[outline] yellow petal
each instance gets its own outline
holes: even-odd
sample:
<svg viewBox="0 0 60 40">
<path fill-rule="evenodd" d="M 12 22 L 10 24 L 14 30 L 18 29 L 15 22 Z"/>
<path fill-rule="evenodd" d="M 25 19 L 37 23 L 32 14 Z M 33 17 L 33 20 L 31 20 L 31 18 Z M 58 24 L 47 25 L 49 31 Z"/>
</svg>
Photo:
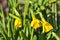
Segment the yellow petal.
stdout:
<svg viewBox="0 0 60 40">
<path fill-rule="evenodd" d="M 32 27 L 34 23 L 34 21 L 32 21 L 30 26 Z"/>
<path fill-rule="evenodd" d="M 34 29 L 36 29 L 40 27 L 41 26 L 37 23 L 34 27 Z"/>
<path fill-rule="evenodd" d="M 43 21 L 43 28 L 44 26 L 43 30 L 44 32 L 48 32 L 53 29 L 52 25 L 49 23 L 45 21 L 44 23 Z"/>
<path fill-rule="evenodd" d="M 36 19 L 34 20 L 32 20 L 31 24 L 31 28 L 32 26 L 35 30 L 36 29 L 40 27 L 40 20 Z"/>
<path fill-rule="evenodd" d="M 22 27 L 22 23 L 20 19 L 16 19 L 14 23 L 14 27 L 17 28 L 18 28 Z"/>
</svg>

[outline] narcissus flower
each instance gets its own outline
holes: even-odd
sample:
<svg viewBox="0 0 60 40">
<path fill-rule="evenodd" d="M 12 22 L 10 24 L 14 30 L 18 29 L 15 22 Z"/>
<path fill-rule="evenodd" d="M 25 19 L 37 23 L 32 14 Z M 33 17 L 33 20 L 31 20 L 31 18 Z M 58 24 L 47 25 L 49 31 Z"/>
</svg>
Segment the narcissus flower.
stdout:
<svg viewBox="0 0 60 40">
<path fill-rule="evenodd" d="M 42 23 L 43 29 L 43 33 L 46 32 L 48 32 L 52 30 L 53 28 L 51 24 L 46 21 Z"/>
<path fill-rule="evenodd" d="M 53 27 L 50 23 L 45 20 L 41 12 L 40 15 L 42 22 L 41 21 L 43 29 L 43 33 L 46 32 L 48 32 L 52 30 L 53 28 Z"/>
<path fill-rule="evenodd" d="M 22 26 L 22 24 L 21 19 L 16 19 L 14 23 L 14 26 L 17 30 L 17 28 L 21 28 Z"/>
<path fill-rule="evenodd" d="M 32 27 L 35 29 L 39 28 L 41 25 L 40 24 L 40 20 L 36 19 L 34 15 L 32 15 L 33 21 L 32 19 L 31 26 Z"/>
<path fill-rule="evenodd" d="M 55 0 L 49 0 L 49 3 L 53 3 L 57 1 Z"/>
</svg>

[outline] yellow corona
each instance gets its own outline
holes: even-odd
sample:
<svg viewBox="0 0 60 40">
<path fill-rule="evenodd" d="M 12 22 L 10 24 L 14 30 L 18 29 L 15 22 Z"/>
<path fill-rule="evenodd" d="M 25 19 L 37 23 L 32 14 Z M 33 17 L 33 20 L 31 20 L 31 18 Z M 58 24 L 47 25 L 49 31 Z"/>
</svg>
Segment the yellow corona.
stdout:
<svg viewBox="0 0 60 40">
<path fill-rule="evenodd" d="M 21 19 L 16 19 L 14 23 L 14 26 L 17 30 L 17 28 L 21 28 L 22 26 L 22 24 Z"/>
<path fill-rule="evenodd" d="M 51 24 L 46 21 L 42 23 L 43 28 L 43 32 L 48 32 L 52 30 L 53 28 Z"/>
<path fill-rule="evenodd" d="M 32 15 L 33 21 L 32 19 L 31 26 L 32 27 L 35 29 L 39 28 L 40 26 L 40 20 L 36 19 L 34 15 Z"/>
</svg>

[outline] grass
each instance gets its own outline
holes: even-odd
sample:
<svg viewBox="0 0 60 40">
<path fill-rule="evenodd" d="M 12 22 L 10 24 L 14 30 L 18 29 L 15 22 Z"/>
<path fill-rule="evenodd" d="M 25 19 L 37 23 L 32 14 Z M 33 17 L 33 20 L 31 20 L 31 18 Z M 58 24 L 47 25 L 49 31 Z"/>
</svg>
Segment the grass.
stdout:
<svg viewBox="0 0 60 40">
<path fill-rule="evenodd" d="M 60 26 L 59 21 L 60 17 L 59 19 L 60 16 L 57 16 L 60 10 L 59 11 L 60 7 L 59 9 L 60 3 L 59 5 L 60 0 L 8 0 L 8 6 L 9 10 L 7 18 L 8 16 L 8 18 L 7 20 L 6 18 L 4 15 L 3 7 L 0 8 L 0 15 L 1 19 L 0 24 L 0 40 L 60 40 L 60 28 L 59 24 Z M 39 21 L 38 20 L 40 20 L 40 24 Z M 22 21 L 17 21 L 20 20 Z M 6 23 L 6 19 L 7 21 Z M 15 22 L 16 20 L 16 24 Z M 32 27 L 31 25 L 32 23 Z"/>
</svg>

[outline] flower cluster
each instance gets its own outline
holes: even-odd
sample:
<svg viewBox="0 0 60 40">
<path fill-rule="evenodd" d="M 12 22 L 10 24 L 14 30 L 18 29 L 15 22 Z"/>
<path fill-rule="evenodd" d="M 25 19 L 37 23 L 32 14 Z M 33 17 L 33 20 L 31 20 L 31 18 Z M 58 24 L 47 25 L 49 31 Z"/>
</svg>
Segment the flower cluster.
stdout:
<svg viewBox="0 0 60 40">
<path fill-rule="evenodd" d="M 43 33 L 46 32 L 48 32 L 53 29 L 52 25 L 46 21 L 45 20 L 43 21 L 36 19 L 34 15 L 32 17 L 33 19 L 31 23 L 31 27 L 33 27 L 35 29 L 39 28 L 40 26 L 41 28 L 41 23 L 43 28 Z"/>
<path fill-rule="evenodd" d="M 44 20 L 40 20 L 35 17 L 36 16 L 32 14 L 32 20 L 30 26 L 34 28 L 36 30 L 38 28 L 42 27 L 43 29 L 44 30 L 41 32 L 45 33 L 43 32 L 48 32 L 53 29 L 52 25 L 46 21 Z M 14 25 L 15 29 L 23 27 L 22 26 L 22 24 L 21 19 L 15 19 Z M 41 24 L 42 24 L 42 25 L 41 26 Z"/>
</svg>

